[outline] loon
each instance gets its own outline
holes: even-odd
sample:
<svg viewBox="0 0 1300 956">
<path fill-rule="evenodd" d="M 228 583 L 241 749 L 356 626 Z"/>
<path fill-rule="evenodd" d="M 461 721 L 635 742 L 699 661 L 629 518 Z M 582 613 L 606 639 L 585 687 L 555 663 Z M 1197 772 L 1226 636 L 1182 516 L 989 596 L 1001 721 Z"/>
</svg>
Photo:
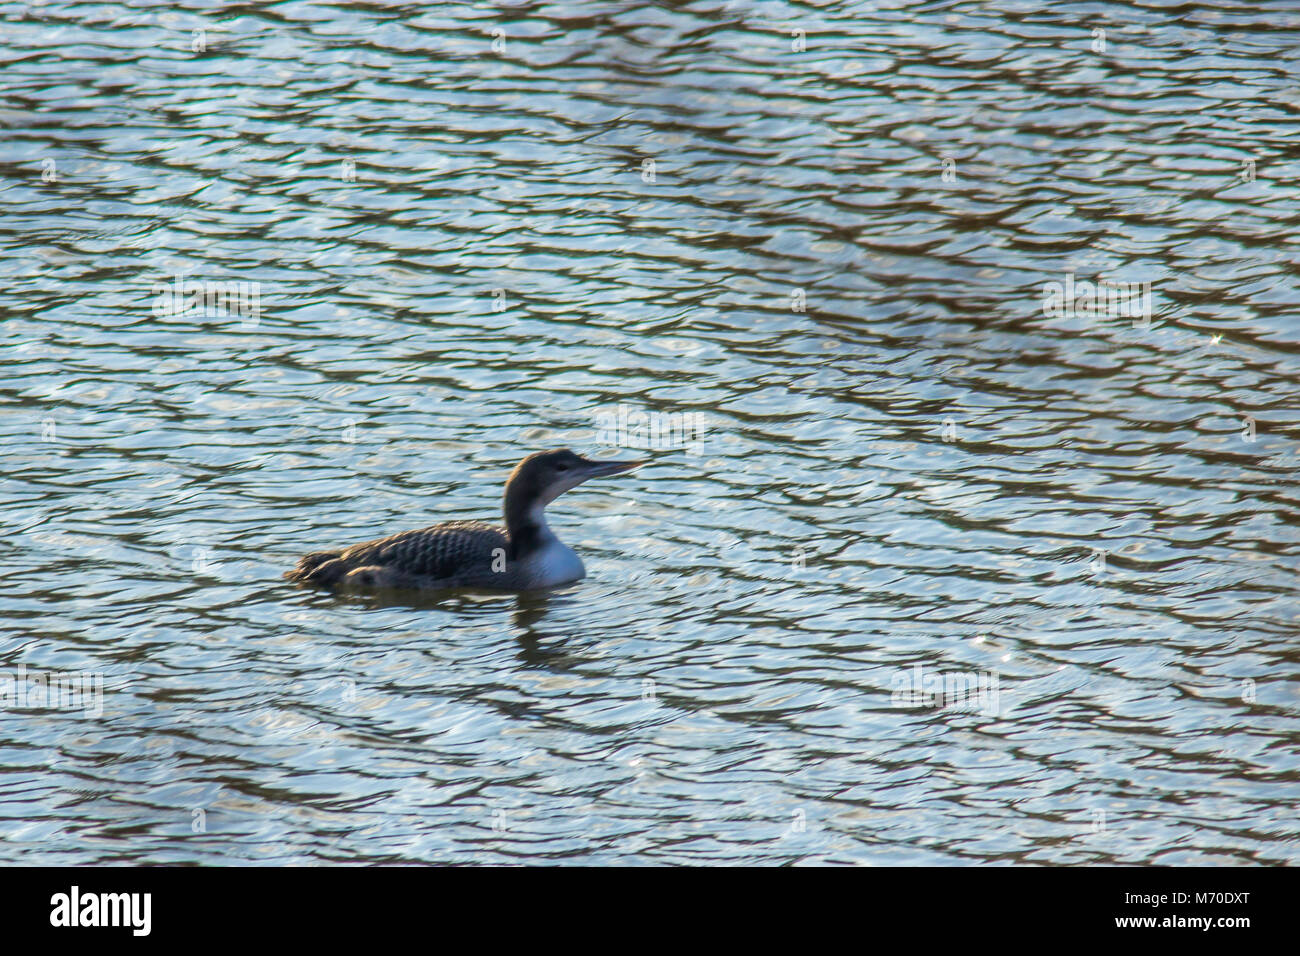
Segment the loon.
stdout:
<svg viewBox="0 0 1300 956">
<path fill-rule="evenodd" d="M 477 521 L 451 521 L 354 545 L 343 550 L 313 552 L 302 557 L 295 568 L 284 575 L 290 580 L 346 589 L 434 589 L 473 587 L 521 591 L 570 583 L 585 577 L 585 569 L 579 556 L 557 538 L 547 524 L 543 510 L 554 498 L 591 478 L 617 474 L 644 465 L 646 461 L 591 461 L 566 448 L 527 456 L 517 465 L 506 483 L 504 495 L 504 528 Z"/>
</svg>

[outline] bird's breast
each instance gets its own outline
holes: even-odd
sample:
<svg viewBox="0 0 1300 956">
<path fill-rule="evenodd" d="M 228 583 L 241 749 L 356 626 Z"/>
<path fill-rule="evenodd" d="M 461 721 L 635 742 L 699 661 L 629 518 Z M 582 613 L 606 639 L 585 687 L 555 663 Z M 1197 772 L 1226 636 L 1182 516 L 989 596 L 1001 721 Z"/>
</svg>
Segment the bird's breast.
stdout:
<svg viewBox="0 0 1300 956">
<path fill-rule="evenodd" d="M 531 587 L 548 587 L 582 579 L 585 575 L 585 569 L 581 560 L 575 552 L 557 540 L 553 539 L 521 560 L 521 576 L 525 578 Z"/>
</svg>

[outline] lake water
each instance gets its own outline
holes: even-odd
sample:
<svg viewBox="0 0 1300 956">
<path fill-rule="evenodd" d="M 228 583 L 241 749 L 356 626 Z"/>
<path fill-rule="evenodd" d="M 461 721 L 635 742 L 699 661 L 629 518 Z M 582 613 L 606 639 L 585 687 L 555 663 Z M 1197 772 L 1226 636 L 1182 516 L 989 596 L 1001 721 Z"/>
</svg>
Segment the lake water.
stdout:
<svg viewBox="0 0 1300 956">
<path fill-rule="evenodd" d="M 1291 4 L 719 3 L 566 2 L 477 5 L 60 3 L 0 3 L 0 434 L 6 467 L 0 480 L 0 860 L 12 863 L 185 863 L 1276 864 L 1300 862 L 1300 651 L 1298 455 L 1300 13 Z M 299 554 L 452 518 L 496 518 L 507 471 L 526 452 L 565 445 L 595 457 L 636 457 L 647 443 L 653 465 L 567 494 L 550 508 L 552 525 L 587 561 L 587 580 L 544 594 L 338 597 L 282 581 Z M 84 695 L 49 695 L 48 679 L 85 674 Z M 652 444 L 642 423 L 673 429 Z"/>
</svg>

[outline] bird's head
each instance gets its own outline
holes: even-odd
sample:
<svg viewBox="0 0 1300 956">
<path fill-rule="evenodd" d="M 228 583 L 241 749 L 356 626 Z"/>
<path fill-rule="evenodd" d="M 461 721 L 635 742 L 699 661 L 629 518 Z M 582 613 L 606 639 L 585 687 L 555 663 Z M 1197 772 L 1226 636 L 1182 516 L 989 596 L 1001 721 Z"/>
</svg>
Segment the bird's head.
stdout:
<svg viewBox="0 0 1300 956">
<path fill-rule="evenodd" d="M 592 478 L 608 476 L 625 472 L 647 463 L 643 460 L 615 461 L 594 461 L 583 457 L 566 448 L 532 454 L 522 460 L 512 473 L 506 485 L 506 508 L 509 515 L 512 501 L 525 508 L 544 507 L 561 494 Z"/>
</svg>

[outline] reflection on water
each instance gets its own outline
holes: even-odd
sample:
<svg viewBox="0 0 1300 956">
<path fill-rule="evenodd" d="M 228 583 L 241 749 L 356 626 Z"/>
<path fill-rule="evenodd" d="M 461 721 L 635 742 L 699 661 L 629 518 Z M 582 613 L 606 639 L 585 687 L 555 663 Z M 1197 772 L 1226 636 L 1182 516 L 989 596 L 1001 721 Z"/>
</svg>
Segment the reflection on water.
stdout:
<svg viewBox="0 0 1300 956">
<path fill-rule="evenodd" d="M 2 4 L 0 431 L 4 445 L 0 667 L 24 689 L 66 672 L 102 675 L 102 714 L 9 697 L 0 718 L 0 859 L 30 862 L 437 862 L 1293 863 L 1300 859 L 1300 655 L 1297 639 L 1296 166 L 1292 154 L 1300 12 L 1271 6 L 975 3 L 524 3 L 503 7 L 87 4 Z M 281 581 L 298 554 L 452 517 L 495 517 L 507 470 L 528 450 L 563 445 L 598 454 L 602 428 L 637 448 L 641 412 L 706 427 L 635 474 L 564 496 L 551 521 L 587 561 L 588 580 L 550 594 L 339 598 Z M 1128 281 L 1151 291 L 1150 318 L 1097 293 Z M 1073 292 L 1045 310 L 1045 285 Z"/>
</svg>

